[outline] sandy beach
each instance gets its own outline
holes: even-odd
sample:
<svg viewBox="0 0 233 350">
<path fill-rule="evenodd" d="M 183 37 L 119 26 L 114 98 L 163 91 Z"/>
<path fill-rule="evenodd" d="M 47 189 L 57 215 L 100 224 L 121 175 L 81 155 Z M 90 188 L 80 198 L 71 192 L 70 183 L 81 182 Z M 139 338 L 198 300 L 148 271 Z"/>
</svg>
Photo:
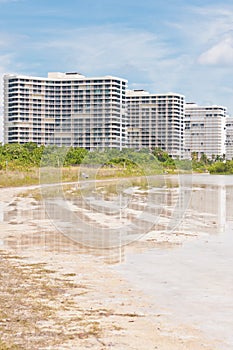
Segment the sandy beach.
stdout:
<svg viewBox="0 0 233 350">
<path fill-rule="evenodd" d="M 107 349 L 128 350 L 152 350 L 156 349 L 165 350 L 208 350 L 221 349 L 220 345 L 208 339 L 204 335 L 189 324 L 173 324 L 168 317 L 169 310 L 162 311 L 158 304 L 158 311 L 150 299 L 140 291 L 136 290 L 113 269 L 111 263 L 119 263 L 119 251 L 115 249 L 104 250 L 88 249 L 68 239 L 58 232 L 45 215 L 38 211 L 38 204 L 34 198 L 21 196 L 23 189 L 16 188 L 0 189 L 0 201 L 3 214 L 0 224 L 0 255 L 1 259 L 0 310 L 0 349 L 80 349 L 88 349 L 101 350 Z M 155 243 L 156 242 L 139 242 L 133 247 L 127 248 L 140 251 Z M 165 237 L 157 244 L 177 244 L 177 242 L 169 242 Z"/>
</svg>

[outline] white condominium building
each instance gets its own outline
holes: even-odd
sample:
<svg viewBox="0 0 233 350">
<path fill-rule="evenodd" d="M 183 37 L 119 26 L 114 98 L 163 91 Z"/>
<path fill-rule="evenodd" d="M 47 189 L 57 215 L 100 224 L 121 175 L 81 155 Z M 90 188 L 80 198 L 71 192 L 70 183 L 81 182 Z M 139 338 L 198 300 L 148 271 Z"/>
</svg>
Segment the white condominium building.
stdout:
<svg viewBox="0 0 233 350">
<path fill-rule="evenodd" d="M 160 94 L 150 94 L 149 92 L 142 90 L 128 90 L 126 94 L 127 100 L 127 107 L 129 126 L 128 130 L 129 144 L 130 148 L 138 149 L 147 148 L 152 149 L 159 147 L 173 157 L 183 158 L 184 126 L 184 109 L 185 97 L 182 95 L 174 93 Z"/>
<path fill-rule="evenodd" d="M 19 143 L 34 142 L 39 145 L 43 144 L 50 145 L 54 144 L 59 146 L 63 145 L 70 146 L 83 147 L 90 150 L 109 148 L 116 148 L 120 149 L 127 146 L 126 103 L 126 92 L 127 80 L 110 76 L 88 78 L 78 73 L 48 73 L 48 78 L 25 76 L 8 74 L 4 76 L 4 143 Z"/>
<path fill-rule="evenodd" d="M 227 116 L 226 121 L 226 143 L 225 141 L 226 147 L 226 159 L 229 160 L 233 160 L 233 117 Z"/>
<path fill-rule="evenodd" d="M 185 157 L 190 158 L 194 151 L 199 159 L 203 153 L 210 159 L 215 156 L 223 156 L 225 153 L 225 129 L 226 117 L 227 109 L 222 106 L 199 106 L 194 103 L 187 103 L 185 110 Z"/>
</svg>

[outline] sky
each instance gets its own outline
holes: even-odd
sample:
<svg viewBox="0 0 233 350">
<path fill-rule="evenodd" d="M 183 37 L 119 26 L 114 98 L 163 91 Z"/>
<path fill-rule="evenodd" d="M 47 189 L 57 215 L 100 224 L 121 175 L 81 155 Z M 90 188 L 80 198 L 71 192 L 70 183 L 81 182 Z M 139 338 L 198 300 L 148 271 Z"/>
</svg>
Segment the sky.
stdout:
<svg viewBox="0 0 233 350">
<path fill-rule="evenodd" d="M 145 0 L 141 1 L 131 0 L 0 0 L 0 114 L 2 114 L 3 98 L 2 76 L 6 73 L 13 73 L 46 77 L 48 72 L 53 71 L 68 72 L 73 70 L 87 76 L 113 75 L 128 79 L 128 89 L 144 89 L 152 93 L 178 92 L 185 95 L 187 102 L 195 102 L 201 105 L 212 104 L 219 104 L 227 107 L 229 114 L 233 115 L 233 0 L 216 1 L 202 0 Z M 2 116 L 0 122 L 0 141 L 2 138 Z"/>
</svg>

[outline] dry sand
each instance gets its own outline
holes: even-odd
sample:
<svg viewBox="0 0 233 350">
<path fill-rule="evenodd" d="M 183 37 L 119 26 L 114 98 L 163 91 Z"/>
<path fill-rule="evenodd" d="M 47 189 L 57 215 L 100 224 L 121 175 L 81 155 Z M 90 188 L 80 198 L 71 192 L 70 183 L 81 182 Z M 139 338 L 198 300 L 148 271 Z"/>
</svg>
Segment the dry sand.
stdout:
<svg viewBox="0 0 233 350">
<path fill-rule="evenodd" d="M 0 285 L 0 350 L 13 349 L 52 349 L 56 350 L 75 349 L 80 350 L 85 349 L 102 350 L 107 349 L 126 350 L 182 350 L 221 349 L 220 345 L 205 339 L 204 335 L 187 324 L 183 325 L 172 324 L 167 315 L 169 310 L 157 313 L 153 303 L 139 291 L 135 290 L 115 272 L 107 262 L 117 262 L 122 257 L 122 253 L 117 250 L 99 251 L 84 248 L 70 241 L 60 234 L 43 215 L 32 215 L 37 210 L 36 203 L 33 198 L 16 197 L 23 189 L 0 189 L 0 202 L 5 212 L 5 216 L 0 225 L 0 256 L 1 260 Z M 152 243 L 148 242 L 145 247 L 145 241 L 142 250 Z M 135 249 L 140 249 L 139 242 Z M 25 213 L 21 216 L 20 211 Z"/>
</svg>

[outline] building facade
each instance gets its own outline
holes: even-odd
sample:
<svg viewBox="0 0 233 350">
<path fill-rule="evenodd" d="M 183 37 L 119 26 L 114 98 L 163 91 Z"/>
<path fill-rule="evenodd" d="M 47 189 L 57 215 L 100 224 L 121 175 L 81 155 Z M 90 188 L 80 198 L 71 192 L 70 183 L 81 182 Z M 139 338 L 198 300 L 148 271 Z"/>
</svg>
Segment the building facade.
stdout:
<svg viewBox="0 0 233 350">
<path fill-rule="evenodd" d="M 4 143 L 19 143 L 34 142 L 39 145 L 50 145 L 83 147 L 89 150 L 109 148 L 116 148 L 121 149 L 127 146 L 126 94 L 127 80 L 111 76 L 88 78 L 78 73 L 48 73 L 48 78 L 44 78 L 9 74 L 4 76 Z"/>
<path fill-rule="evenodd" d="M 149 92 L 142 90 L 128 90 L 126 94 L 128 119 L 129 125 L 128 131 L 129 147 L 137 150 L 138 149 L 147 148 L 152 149 L 159 147 L 173 157 L 183 158 L 184 142 L 184 113 L 185 97 L 182 95 L 173 93 L 163 94 L 150 94 Z"/>
<path fill-rule="evenodd" d="M 226 124 L 226 117 L 227 109 L 222 106 L 200 106 L 194 103 L 187 103 L 185 107 L 185 158 L 190 158 L 193 153 L 195 153 L 195 156 L 199 159 L 204 153 L 209 159 L 213 159 L 217 156 L 224 156 L 226 152 L 225 143 L 225 138 L 226 132 L 225 128 Z"/>
<path fill-rule="evenodd" d="M 227 116 L 226 119 L 226 143 L 225 141 L 226 149 L 226 159 L 229 160 L 233 160 L 233 117 Z"/>
</svg>

